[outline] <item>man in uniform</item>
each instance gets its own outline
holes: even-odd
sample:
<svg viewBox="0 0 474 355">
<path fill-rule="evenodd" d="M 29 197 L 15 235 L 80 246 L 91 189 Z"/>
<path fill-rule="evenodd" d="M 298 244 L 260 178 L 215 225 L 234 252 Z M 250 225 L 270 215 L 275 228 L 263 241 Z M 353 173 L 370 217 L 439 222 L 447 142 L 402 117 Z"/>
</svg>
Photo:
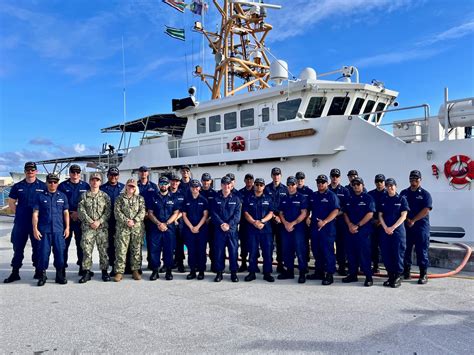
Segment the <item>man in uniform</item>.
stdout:
<svg viewBox="0 0 474 355">
<path fill-rule="evenodd" d="M 372 225 L 371 221 L 376 210 L 373 198 L 367 193 L 363 193 L 364 185 L 363 178 L 357 177 L 351 180 L 353 192 L 347 200 L 344 207 L 344 219 L 347 225 L 346 244 L 347 256 L 349 263 L 349 272 L 348 276 L 342 279 L 342 283 L 358 282 L 358 273 L 359 265 L 365 276 L 364 286 L 369 287 L 373 285 L 371 265 L 371 252 L 370 237 L 372 230 Z"/>
<path fill-rule="evenodd" d="M 214 280 L 216 282 L 222 281 L 222 276 L 225 266 L 225 248 L 227 247 L 229 258 L 229 266 L 231 274 L 231 282 L 238 282 L 239 278 L 237 277 L 238 265 L 237 261 L 238 257 L 238 239 L 237 230 L 241 214 L 241 202 L 240 198 L 231 193 L 231 180 L 228 176 L 224 176 L 221 180 L 221 191 L 218 192 L 211 207 L 211 214 L 215 231 L 215 240 L 216 276 Z"/>
<path fill-rule="evenodd" d="M 239 229 L 240 251 L 241 261 L 241 265 L 238 271 L 243 272 L 248 271 L 247 262 L 249 254 L 248 239 L 248 224 L 246 218 L 242 212 L 241 219 Z M 242 200 L 242 205 L 244 205 L 246 201 L 250 196 L 254 195 L 254 179 L 253 174 L 247 173 L 244 178 L 245 186 L 239 190 L 239 194 Z"/>
<path fill-rule="evenodd" d="M 185 271 L 184 262 L 185 258 L 184 249 L 184 241 L 183 228 L 184 226 L 182 218 L 182 214 L 180 211 L 175 222 L 176 227 L 175 232 L 175 236 L 176 242 L 174 254 L 174 267 L 172 268 L 177 268 L 179 273 L 184 273 Z M 183 189 L 181 185 L 183 181 L 176 174 L 172 174 L 170 181 L 169 191 L 171 196 L 174 198 L 178 209 L 182 209 L 181 208 L 184 202 L 185 197 L 190 193 L 190 182 L 186 185 L 187 187 Z M 185 173 L 190 171 L 189 170 L 183 169 L 181 171 Z"/>
<path fill-rule="evenodd" d="M 115 262 L 115 243 L 116 225 L 116 221 L 114 213 L 114 209 L 115 201 L 124 188 L 124 184 L 119 182 L 119 169 L 116 167 L 111 167 L 108 169 L 107 178 L 108 180 L 105 184 L 101 185 L 100 190 L 104 191 L 109 197 L 111 201 L 111 214 L 108 225 L 108 238 L 109 242 L 108 247 L 108 253 L 109 263 L 112 267 L 112 271 L 109 276 L 115 276 L 115 272 L 114 268 Z"/>
<path fill-rule="evenodd" d="M 379 272 L 378 266 L 380 253 L 379 252 L 380 236 L 383 231 L 383 227 L 381 225 L 379 220 L 378 213 L 375 213 L 373 217 L 372 223 L 374 228 L 371 237 L 371 246 L 372 266 L 373 264 L 372 271 L 374 274 Z M 367 193 L 371 196 L 374 200 L 378 212 L 382 199 L 388 194 L 385 188 L 385 176 L 382 174 L 377 174 L 375 177 L 375 188 Z"/>
<path fill-rule="evenodd" d="M 298 171 L 295 176 L 297 180 L 297 191 L 304 196 L 305 196 L 308 202 L 310 197 L 313 192 L 313 190 L 307 186 L 305 184 L 305 176 L 304 172 Z M 310 230 L 308 226 L 306 226 L 305 234 L 306 238 L 307 248 L 308 253 L 307 256 L 307 260 L 309 263 L 310 259 L 310 238 L 311 240 Z"/>
<path fill-rule="evenodd" d="M 341 276 L 347 276 L 346 267 L 347 263 L 346 259 L 345 236 L 347 227 L 344 220 L 342 208 L 349 197 L 350 193 L 348 189 L 341 185 L 341 173 L 339 169 L 335 168 L 330 171 L 330 177 L 331 181 L 328 187 L 330 191 L 334 193 L 338 196 L 341 209 L 336 219 L 336 238 L 335 242 L 336 246 L 336 258 L 338 266 L 338 274 Z"/>
<path fill-rule="evenodd" d="M 430 230 L 429 213 L 432 208 L 432 199 L 430 193 L 421 187 L 421 172 L 417 170 L 412 170 L 409 175 L 410 187 L 402 191 L 400 195 L 406 198 L 410 209 L 405 222 L 406 230 L 406 247 L 404 265 L 404 279 L 411 279 L 410 273 L 412 261 L 412 252 L 414 246 L 420 273 L 418 284 L 425 284 L 428 282 L 427 271 L 429 264 L 429 258 Z"/>
<path fill-rule="evenodd" d="M 179 188 L 184 197 L 189 191 L 190 187 L 191 176 L 190 167 L 186 165 L 181 167 L 180 172 L 182 177 L 180 180 Z"/>
<path fill-rule="evenodd" d="M 349 181 L 348 185 L 345 186 L 348 190 L 351 195 L 354 191 L 352 187 L 351 183 L 354 179 L 358 177 L 358 173 L 357 170 L 349 170 L 347 174 L 348 180 Z M 367 193 L 367 191 L 365 187 L 363 189 L 364 194 L 365 193 Z"/>
<path fill-rule="evenodd" d="M 8 278 L 4 279 L 4 283 L 10 283 L 21 279 L 19 273 L 24 256 L 24 250 L 28 239 L 30 239 L 32 247 L 32 258 L 33 266 L 36 268 L 34 278 L 37 279 L 41 276 L 37 265 L 38 259 L 38 241 L 33 237 L 32 224 L 33 205 L 37 194 L 44 192 L 47 188 L 45 183 L 36 178 L 37 168 L 35 162 L 28 162 L 24 164 L 25 179 L 13 185 L 10 191 L 8 203 L 10 209 L 15 215 L 14 224 L 11 236 L 11 241 L 13 245 L 13 257 L 11 263 L 12 271 Z"/>
<path fill-rule="evenodd" d="M 58 190 L 62 192 L 67 196 L 69 205 L 70 229 L 70 238 L 66 238 L 66 245 L 64 257 L 65 268 L 67 268 L 68 254 L 69 247 L 72 240 L 73 234 L 75 239 L 77 254 L 77 265 L 79 265 L 79 277 L 84 275 L 82 266 L 83 256 L 83 251 L 81 245 L 82 232 L 81 227 L 81 223 L 79 219 L 77 210 L 79 201 L 82 194 L 90 189 L 89 184 L 81 179 L 81 169 L 79 165 L 74 164 L 69 167 L 69 178 L 58 185 Z"/>
<path fill-rule="evenodd" d="M 82 263 L 83 275 L 78 283 L 85 283 L 90 280 L 93 275 L 91 271 L 92 267 L 92 256 L 94 244 L 96 244 L 99 254 L 100 266 L 102 273 L 102 280 L 105 282 L 110 281 L 110 277 L 107 272 L 109 264 L 107 252 L 108 246 L 108 223 L 111 213 L 111 205 L 109 196 L 104 192 L 100 190 L 100 185 L 102 178 L 100 173 L 92 173 L 89 178 L 90 190 L 86 192 L 82 195 L 78 204 L 78 215 L 79 219 L 82 223 L 82 232 L 81 247 L 83 251 L 83 259 Z"/>
<path fill-rule="evenodd" d="M 226 176 L 230 178 L 231 182 L 231 193 L 239 197 L 242 201 L 242 196 L 241 198 L 240 193 L 235 187 L 235 175 L 232 173 L 227 173 Z"/>
<path fill-rule="evenodd" d="M 201 182 L 202 186 L 200 193 L 202 195 L 207 199 L 209 207 L 210 208 L 217 193 L 212 187 L 212 176 L 208 173 L 203 173 L 201 178 Z M 209 257 L 211 261 L 211 271 L 216 273 L 215 266 L 215 261 L 214 238 L 214 228 L 212 224 L 212 219 L 209 211 L 209 217 L 207 221 L 209 227 L 208 230 Z"/>
<path fill-rule="evenodd" d="M 277 272 L 282 274 L 285 270 L 283 264 L 283 256 L 281 238 L 281 220 L 279 216 L 279 207 L 281 199 L 288 194 L 288 189 L 285 185 L 281 183 L 281 169 L 275 166 L 271 171 L 272 182 L 266 185 L 265 190 L 266 194 L 272 197 L 275 210 L 274 213 L 274 217 L 272 221 L 272 233 L 276 247 L 277 261 Z"/>
<path fill-rule="evenodd" d="M 282 225 L 282 242 L 283 260 L 285 268 L 285 272 L 279 275 L 278 279 L 294 279 L 294 259 L 296 254 L 298 262 L 299 276 L 298 283 L 306 283 L 306 274 L 308 270 L 307 259 L 307 255 L 305 235 L 305 223 L 301 223 L 306 219 L 308 205 L 307 200 L 304 196 L 297 192 L 296 181 L 296 177 L 290 176 L 287 180 L 288 195 L 284 196 L 281 200 L 279 208 L 280 217 Z"/>
<path fill-rule="evenodd" d="M 274 277 L 271 275 L 272 271 L 272 264 L 273 242 L 271 227 L 270 223 L 273 217 L 273 212 L 274 208 L 272 198 L 264 193 L 265 181 L 261 178 L 255 179 L 255 189 L 254 193 L 245 199 L 242 210 L 248 224 L 247 231 L 248 235 L 247 239 L 250 256 L 249 261 L 249 274 L 244 278 L 247 282 L 255 280 L 258 269 L 257 263 L 259 247 L 261 247 L 263 259 L 263 279 L 269 282 L 274 282 Z"/>
<path fill-rule="evenodd" d="M 47 185 L 47 190 L 36 196 L 36 200 L 33 206 L 32 224 L 34 237 L 38 240 L 38 267 L 40 274 L 37 285 L 42 287 L 47 280 L 46 273 L 49 263 L 49 259 L 52 247 L 54 256 L 54 265 L 56 269 L 56 275 L 55 282 L 61 284 L 68 283 L 65 276 L 64 261 L 65 239 L 69 238 L 69 222 L 68 201 L 66 195 L 58 190 L 59 177 L 54 174 L 48 174 L 46 179 Z"/>
</svg>

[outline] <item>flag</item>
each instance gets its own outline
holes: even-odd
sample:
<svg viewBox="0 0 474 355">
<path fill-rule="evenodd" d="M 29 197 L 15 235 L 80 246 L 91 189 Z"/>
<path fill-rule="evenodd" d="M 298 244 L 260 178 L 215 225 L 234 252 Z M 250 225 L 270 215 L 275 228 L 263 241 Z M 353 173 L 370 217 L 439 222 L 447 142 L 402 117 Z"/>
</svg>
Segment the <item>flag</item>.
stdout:
<svg viewBox="0 0 474 355">
<path fill-rule="evenodd" d="M 193 0 L 189 7 L 190 7 L 191 12 L 198 15 L 202 15 L 203 10 L 205 12 L 206 12 L 208 8 L 207 2 L 206 4 L 205 1 L 201 0 Z"/>
<path fill-rule="evenodd" d="M 185 31 L 184 29 L 180 29 L 167 26 L 166 27 L 165 33 L 171 37 L 180 40 L 185 41 Z"/>
<path fill-rule="evenodd" d="M 184 12 L 186 5 L 184 2 L 185 1 L 175 0 L 161 0 L 166 4 L 183 13 L 185 13 Z"/>
</svg>

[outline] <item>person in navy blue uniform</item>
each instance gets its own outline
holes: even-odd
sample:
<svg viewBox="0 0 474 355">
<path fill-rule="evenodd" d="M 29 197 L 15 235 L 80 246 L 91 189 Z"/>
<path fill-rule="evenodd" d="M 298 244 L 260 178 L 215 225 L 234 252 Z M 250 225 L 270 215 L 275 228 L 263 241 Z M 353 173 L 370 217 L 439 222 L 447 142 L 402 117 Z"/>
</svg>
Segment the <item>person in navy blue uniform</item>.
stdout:
<svg viewBox="0 0 474 355">
<path fill-rule="evenodd" d="M 322 285 L 329 285 L 334 282 L 333 277 L 336 270 L 336 261 L 334 249 L 334 245 L 336 236 L 336 225 L 335 220 L 341 208 L 337 195 L 329 190 L 328 185 L 329 181 L 326 175 L 321 174 L 316 178 L 317 190 L 310 195 L 308 210 L 310 214 L 306 221 L 311 233 L 311 244 L 313 256 L 315 260 L 315 273 L 308 276 L 308 279 L 318 280 L 322 280 Z"/>
<path fill-rule="evenodd" d="M 244 280 L 248 282 L 256 279 L 258 257 L 259 247 L 261 248 L 263 260 L 263 280 L 270 282 L 276 281 L 272 275 L 272 264 L 273 242 L 271 225 L 270 223 L 273 217 L 274 206 L 272 198 L 264 193 L 265 183 L 264 178 L 256 178 L 254 186 L 254 193 L 245 199 L 242 210 L 245 218 L 248 223 L 247 234 L 248 232 L 249 264 L 249 273 Z"/>
<path fill-rule="evenodd" d="M 305 179 L 306 177 L 304 173 L 300 171 L 295 174 L 295 176 L 297 180 L 297 191 L 306 197 L 307 201 L 309 201 L 310 196 L 313 192 L 313 190 L 307 186 L 305 184 Z M 307 246 L 307 252 L 308 250 L 307 258 L 308 263 L 310 260 L 310 243 L 311 237 L 310 230 L 308 226 L 306 226 L 306 231 L 305 231 Z"/>
<path fill-rule="evenodd" d="M 297 257 L 299 273 L 298 283 L 306 283 L 306 274 L 308 270 L 305 234 L 305 223 L 303 223 L 307 215 L 307 207 L 308 209 L 307 199 L 301 194 L 297 192 L 296 181 L 296 177 L 290 176 L 287 180 L 288 195 L 284 196 L 280 201 L 279 210 L 282 226 L 282 240 L 283 260 L 285 268 L 285 272 L 278 276 L 278 279 L 294 279 L 294 265 L 295 253 Z"/>
<path fill-rule="evenodd" d="M 331 181 L 328 189 L 338 196 L 341 209 L 336 220 L 336 260 L 338 265 L 338 269 L 337 271 L 340 276 L 347 276 L 347 270 L 346 272 L 347 263 L 347 259 L 345 241 L 345 237 L 347 228 L 346 224 L 344 220 L 342 208 L 345 204 L 346 200 L 349 198 L 350 194 L 349 190 L 345 187 L 341 185 L 341 173 L 339 169 L 335 168 L 330 171 L 330 177 Z"/>
<path fill-rule="evenodd" d="M 146 166 L 141 166 L 138 170 L 138 177 L 139 175 L 138 183 L 139 193 L 144 199 L 146 205 L 149 198 L 158 191 L 158 186 L 151 181 L 149 174 L 149 168 Z M 147 251 L 147 259 L 148 265 L 150 262 L 150 240 L 151 228 L 153 224 L 148 218 L 148 216 L 146 213 L 144 222 L 145 228 L 145 236 Z M 127 255 L 127 260 L 131 260 L 130 259 Z"/>
<path fill-rule="evenodd" d="M 19 182 L 13 185 L 10 191 L 8 203 L 10 209 L 15 214 L 14 225 L 11 234 L 11 242 L 13 246 L 13 257 L 11 263 L 12 271 L 8 278 L 4 279 L 4 283 L 10 283 L 21 279 L 19 271 L 22 266 L 24 255 L 24 249 L 29 238 L 32 246 L 32 258 L 33 266 L 36 268 L 34 278 L 37 279 L 41 276 L 37 266 L 38 256 L 38 241 L 33 237 L 32 222 L 33 205 L 37 195 L 45 191 L 47 187 L 45 183 L 37 178 L 37 168 L 35 162 L 26 162 L 24 166 L 25 178 Z"/>
<path fill-rule="evenodd" d="M 203 173 L 201 177 L 201 181 L 202 187 L 201 186 L 200 194 L 206 198 L 208 202 L 210 208 L 217 193 L 212 187 L 212 176 L 208 173 Z M 211 262 L 210 268 L 212 272 L 216 272 L 215 266 L 214 233 L 214 228 L 212 225 L 212 218 L 209 210 L 209 217 L 207 221 L 208 227 L 208 238 L 209 254 L 209 258 Z"/>
<path fill-rule="evenodd" d="M 406 246 L 406 232 L 404 224 L 409 208 L 408 203 L 405 197 L 398 194 L 396 188 L 396 181 L 392 178 L 388 178 L 385 182 L 387 193 L 381 199 L 379 207 L 379 218 L 383 231 L 380 237 L 380 242 L 383 260 L 388 276 L 388 280 L 384 282 L 384 286 L 389 286 L 393 288 L 397 288 L 401 286 L 401 280 L 400 276 L 403 271 L 403 264 Z"/>
<path fill-rule="evenodd" d="M 351 183 L 354 179 L 358 177 L 358 173 L 357 170 L 349 170 L 347 174 L 349 184 L 345 186 L 348 190 L 351 195 L 354 191 L 352 187 Z M 367 193 L 367 191 L 365 187 L 363 189 L 364 194 L 365 193 Z"/>
<path fill-rule="evenodd" d="M 184 225 L 181 212 L 179 212 L 176 220 L 175 221 L 175 237 L 176 243 L 174 253 L 174 263 L 173 268 L 176 268 L 179 273 L 184 273 L 185 271 L 184 262 L 185 258 L 184 249 L 184 238 L 183 231 Z M 171 195 L 176 201 L 178 209 L 182 209 L 181 208 L 185 198 L 190 192 L 190 181 L 187 183 L 185 183 L 187 187 L 181 189 L 181 185 L 183 182 L 176 174 L 172 174 L 170 180 L 169 191 Z M 188 172 L 190 171 L 182 168 L 181 171 L 184 172 Z"/>
<path fill-rule="evenodd" d="M 279 216 L 279 207 L 281 199 L 288 194 L 288 187 L 281 183 L 281 169 L 275 166 L 271 171 L 272 182 L 266 185 L 264 193 L 272 197 L 274 206 L 275 206 L 274 217 L 271 223 L 272 227 L 272 234 L 274 239 L 274 243 L 276 247 L 277 271 L 279 273 L 283 273 L 285 270 L 283 264 L 283 256 L 281 236 L 282 231 L 281 224 L 281 220 Z"/>
<path fill-rule="evenodd" d="M 187 280 L 196 279 L 200 280 L 204 279 L 207 258 L 206 251 L 208 232 L 208 226 L 207 221 L 209 214 L 209 208 L 207 199 L 200 194 L 201 184 L 197 179 L 192 179 L 190 183 L 190 193 L 187 195 L 181 208 L 182 217 L 184 224 L 183 232 L 186 245 L 188 249 L 188 264 L 190 268 L 190 272 L 187 276 Z M 197 270 L 198 275 L 195 274 Z"/>
<path fill-rule="evenodd" d="M 74 164 L 69 167 L 69 178 L 58 185 L 58 190 L 62 192 L 67 196 L 69 205 L 70 231 L 70 237 L 66 239 L 66 246 L 64 254 L 64 260 L 65 268 L 68 268 L 68 250 L 73 236 L 74 236 L 76 245 L 77 255 L 77 265 L 79 265 L 79 276 L 85 276 L 82 268 L 83 252 L 81 245 L 82 234 L 81 223 L 78 216 L 78 204 L 83 193 L 90 190 L 89 184 L 81 179 L 81 169 L 79 165 Z"/>
<path fill-rule="evenodd" d="M 412 170 L 409 175 L 410 187 L 399 193 L 407 199 L 410 210 L 405 222 L 406 230 L 406 248 L 404 264 L 404 279 L 411 279 L 410 273 L 412 262 L 412 252 L 414 246 L 420 273 L 418 284 L 426 284 L 428 281 L 427 272 L 429 264 L 429 258 L 430 230 L 429 213 L 432 208 L 432 199 L 430 193 L 421 187 L 421 172 L 417 170 Z"/>
<path fill-rule="evenodd" d="M 32 221 L 34 237 L 38 240 L 38 268 L 41 274 L 37 284 L 39 286 L 43 286 L 47 279 L 46 274 L 52 247 L 54 256 L 54 266 L 56 269 L 56 275 L 55 282 L 61 284 L 66 284 L 64 255 L 65 245 L 65 240 L 70 236 L 69 221 L 68 200 L 65 194 L 58 190 L 59 177 L 55 174 L 48 174 L 46 179 L 47 185 L 47 189 L 40 194 L 37 194 L 33 209 Z"/>
<path fill-rule="evenodd" d="M 373 274 L 379 273 L 379 266 L 378 268 L 380 254 L 379 252 L 380 236 L 383 230 L 378 217 L 378 213 L 375 213 L 372 221 L 373 227 L 373 231 L 371 235 L 371 246 L 372 266 L 372 270 Z M 375 185 L 375 189 L 368 191 L 369 195 L 371 195 L 375 202 L 377 211 L 380 205 L 381 200 L 386 196 L 387 192 L 385 188 L 385 176 L 382 174 L 377 174 L 374 179 Z"/>
<path fill-rule="evenodd" d="M 178 181 L 180 181 L 179 185 L 179 189 L 182 195 L 185 196 L 190 190 L 190 182 L 192 177 L 191 176 L 190 167 L 186 165 L 185 165 L 180 168 L 181 179 Z"/>
<path fill-rule="evenodd" d="M 364 183 L 362 178 L 356 177 L 351 182 L 353 192 L 346 202 L 344 208 L 344 219 L 347 226 L 346 243 L 349 268 L 348 276 L 342 279 L 343 283 L 358 282 L 358 274 L 359 265 L 365 276 L 364 286 L 369 287 L 373 285 L 371 265 L 371 251 L 370 236 L 372 232 L 372 225 L 371 221 L 376 210 L 374 199 L 368 193 L 364 193 Z"/>
<path fill-rule="evenodd" d="M 109 265 L 114 265 L 115 265 L 115 244 L 116 224 L 116 220 L 114 214 L 114 208 L 113 208 L 116 199 L 124 189 L 125 185 L 119 181 L 119 169 L 116 167 L 110 167 L 107 173 L 107 177 L 108 181 L 100 186 L 100 190 L 104 191 L 110 197 L 112 209 L 111 216 L 108 223 L 108 234 L 109 244 L 108 249 Z M 112 271 L 110 274 L 111 277 L 115 276 L 115 270 L 112 266 Z"/>
<path fill-rule="evenodd" d="M 163 254 L 163 261 L 166 272 L 165 277 L 166 280 L 173 280 L 172 272 L 173 264 L 173 253 L 176 243 L 176 237 L 175 233 L 176 227 L 175 222 L 178 217 L 179 211 L 179 204 L 173 195 L 169 191 L 169 179 L 163 176 L 159 178 L 159 192 L 155 193 L 148 201 L 147 207 L 149 218 L 153 225 L 151 231 L 151 256 L 150 261 L 152 273 L 149 279 L 153 281 L 159 279 L 159 269 L 161 262 L 161 254 Z"/>
<path fill-rule="evenodd" d="M 238 191 L 235 187 L 235 174 L 231 173 L 227 173 L 226 176 L 230 178 L 231 182 L 231 193 L 236 196 L 238 196 L 241 200 L 242 203 L 242 196 L 240 194 L 239 189 Z"/>
<path fill-rule="evenodd" d="M 241 259 L 241 264 L 237 272 L 244 272 L 248 270 L 247 261 L 249 256 L 248 237 L 248 224 L 246 218 L 242 212 L 241 217 L 239 229 L 240 253 Z M 242 207 L 246 201 L 249 197 L 254 195 L 254 177 L 251 173 L 247 173 L 244 178 L 245 186 L 239 190 L 239 194 L 242 200 Z"/>
<path fill-rule="evenodd" d="M 229 258 L 229 267 L 231 274 L 231 281 L 236 282 L 240 281 L 237 275 L 238 267 L 238 235 L 237 230 L 241 215 L 241 202 L 240 198 L 231 193 L 231 180 L 227 175 L 221 178 L 221 191 L 218 192 L 211 206 L 211 214 L 213 222 L 213 226 L 215 231 L 215 250 L 216 276 L 214 280 L 216 282 L 222 281 L 225 264 L 225 248 L 227 247 Z"/>
</svg>

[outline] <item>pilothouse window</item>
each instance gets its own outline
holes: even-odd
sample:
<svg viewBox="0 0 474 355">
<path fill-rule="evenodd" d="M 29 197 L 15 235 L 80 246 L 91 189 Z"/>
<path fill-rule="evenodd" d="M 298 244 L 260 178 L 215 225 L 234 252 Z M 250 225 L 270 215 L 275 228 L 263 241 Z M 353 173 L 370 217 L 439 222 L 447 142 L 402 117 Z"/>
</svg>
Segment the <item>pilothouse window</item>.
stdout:
<svg viewBox="0 0 474 355">
<path fill-rule="evenodd" d="M 344 115 L 345 112 L 350 100 L 350 98 L 346 96 L 347 97 L 334 97 L 328 112 L 328 116 L 335 115 Z"/>
<path fill-rule="evenodd" d="M 209 119 L 209 131 L 211 132 L 215 132 L 220 131 L 221 127 L 221 117 L 220 115 L 216 115 L 214 116 L 210 116 Z"/>
<path fill-rule="evenodd" d="M 246 127 L 253 126 L 254 124 L 254 109 L 246 109 L 240 111 L 240 126 L 242 127 Z"/>
<path fill-rule="evenodd" d="M 295 119 L 298 109 L 301 103 L 301 99 L 292 99 L 294 100 L 290 100 L 278 103 L 278 121 L 282 121 L 291 120 Z"/>
<path fill-rule="evenodd" d="M 262 109 L 262 122 L 268 122 L 270 119 L 270 109 L 267 107 L 266 107 Z"/>
<path fill-rule="evenodd" d="M 308 105 L 305 115 L 306 118 L 316 118 L 321 117 L 323 111 L 326 103 L 327 99 L 326 97 L 312 97 Z"/>
<path fill-rule="evenodd" d="M 197 134 L 201 134 L 206 133 L 206 119 L 204 118 L 200 118 L 198 119 L 197 120 Z"/>
<path fill-rule="evenodd" d="M 232 113 L 228 113 L 224 114 L 224 129 L 227 130 L 233 129 L 237 128 L 237 117 L 236 112 L 230 112 Z"/>
<path fill-rule="evenodd" d="M 381 103 L 378 103 L 376 108 L 375 111 L 382 111 L 384 110 L 386 106 L 385 103 L 379 102 Z M 377 113 L 376 116 L 376 123 L 379 123 L 383 114 L 384 113 Z"/>
<path fill-rule="evenodd" d="M 371 100 L 369 100 L 366 105 L 366 106 L 364 110 L 364 114 L 372 112 L 373 109 L 375 104 L 375 101 Z M 370 116 L 371 115 L 365 115 L 364 118 L 365 120 L 369 120 Z"/>
<path fill-rule="evenodd" d="M 351 115 L 358 115 L 360 112 L 365 100 L 362 98 L 357 98 L 351 111 Z"/>
</svg>

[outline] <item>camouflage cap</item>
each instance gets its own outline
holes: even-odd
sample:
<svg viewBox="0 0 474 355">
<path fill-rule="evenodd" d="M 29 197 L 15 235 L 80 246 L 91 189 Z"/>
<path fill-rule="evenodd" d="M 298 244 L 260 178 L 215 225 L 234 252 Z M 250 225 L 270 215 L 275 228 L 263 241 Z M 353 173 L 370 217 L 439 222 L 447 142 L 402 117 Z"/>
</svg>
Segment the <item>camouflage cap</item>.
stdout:
<svg viewBox="0 0 474 355">
<path fill-rule="evenodd" d="M 100 173 L 96 172 L 95 172 L 91 174 L 89 178 L 90 181 L 96 179 L 100 181 L 102 180 L 102 177 Z"/>
</svg>

